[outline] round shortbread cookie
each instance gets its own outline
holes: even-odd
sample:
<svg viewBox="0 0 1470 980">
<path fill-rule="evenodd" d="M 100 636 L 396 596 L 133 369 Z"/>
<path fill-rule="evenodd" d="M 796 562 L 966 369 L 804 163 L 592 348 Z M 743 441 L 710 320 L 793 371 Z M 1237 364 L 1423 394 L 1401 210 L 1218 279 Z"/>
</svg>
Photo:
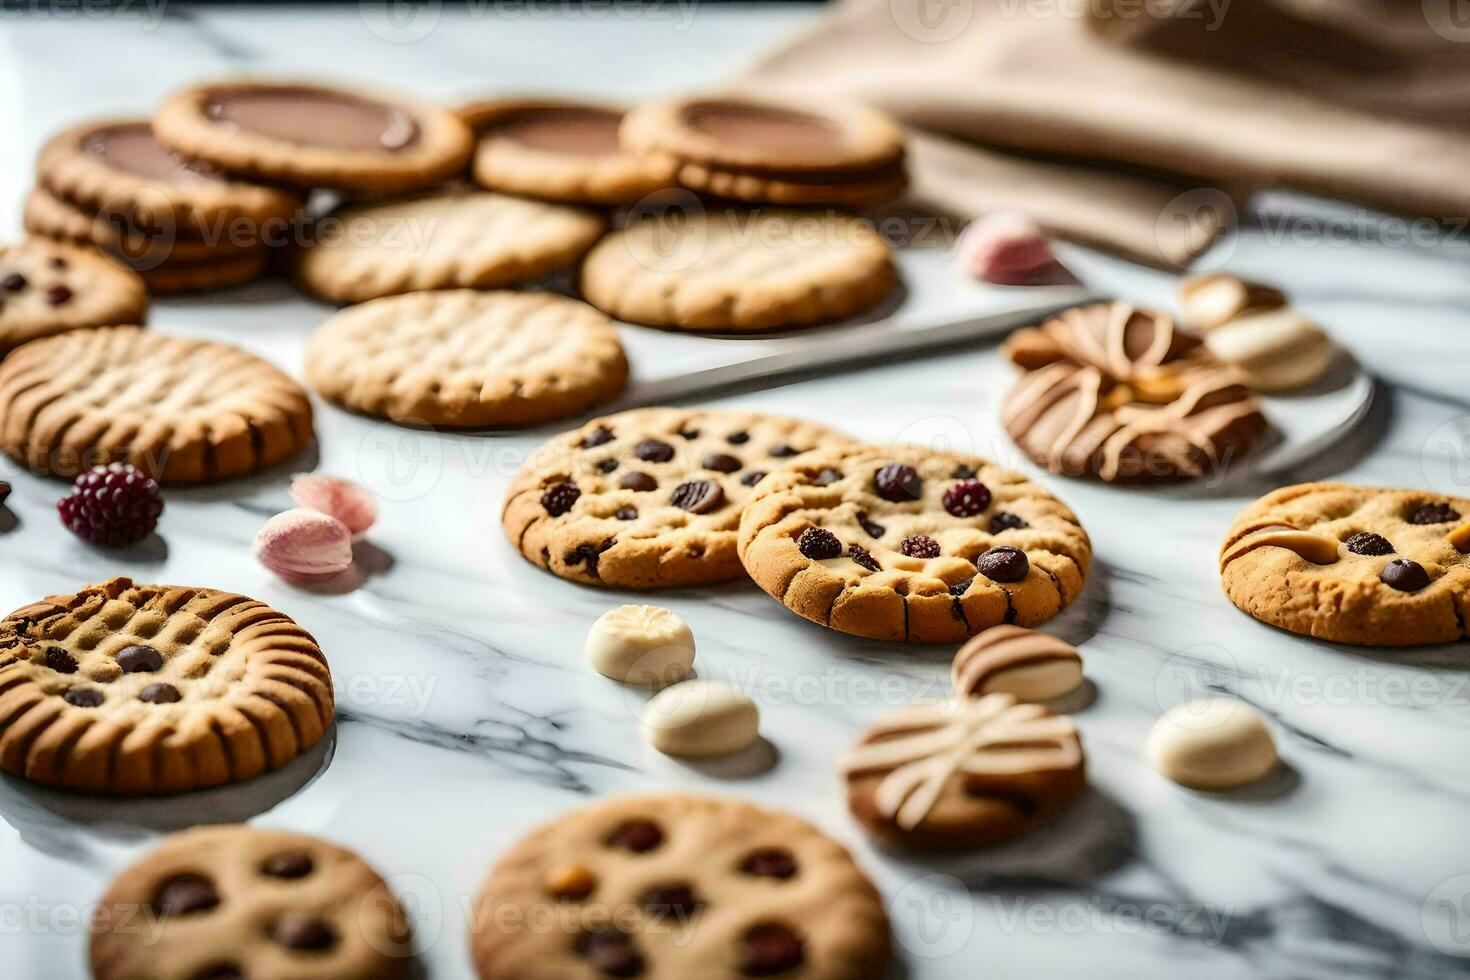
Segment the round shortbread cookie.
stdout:
<svg viewBox="0 0 1470 980">
<path fill-rule="evenodd" d="M 583 209 L 528 200 L 484 191 L 458 190 L 405 200 L 354 206 L 336 211 L 319 222 L 314 242 L 296 252 L 295 273 L 303 288 L 336 303 L 353 303 L 406 292 L 455 288 L 492 289 L 519 284 L 573 265 L 603 235 L 607 226 L 604 217 Z"/>
<path fill-rule="evenodd" d="M 819 105 L 741 96 L 681 97 L 648 103 L 629 112 L 619 132 L 622 145 L 639 154 L 662 155 L 723 170 L 801 176 L 790 179 L 816 182 L 819 175 L 874 172 L 900 166 L 904 152 L 902 131 L 888 116 L 861 105 L 833 100 Z"/>
<path fill-rule="evenodd" d="M 587 103 L 529 99 L 504 99 L 471 104 L 458 111 L 478 136 L 472 171 L 478 183 L 490 190 L 561 202 L 595 205 L 627 205 L 671 184 L 671 168 L 648 157 L 634 155 L 620 149 L 617 130 L 625 112 L 619 108 Z"/>
<path fill-rule="evenodd" d="M 1085 758 L 1073 721 L 1036 704 L 1021 704 L 1008 694 L 998 694 L 922 703 L 898 710 L 867 731 L 838 761 L 846 780 L 849 809 L 871 834 L 887 843 L 914 849 L 952 849 L 989 845 L 1027 832 L 1074 802 L 1086 787 Z"/>
<path fill-rule="evenodd" d="M 195 828 L 172 835 L 116 877 L 98 905 L 91 927 L 89 961 L 95 980 L 192 980 L 269 977 L 275 980 L 395 980 L 409 975 L 414 948 L 407 916 L 382 877 L 353 852 L 310 835 L 237 825 Z"/>
<path fill-rule="evenodd" d="M 124 227 L 141 234 L 149 229 L 170 231 L 180 239 L 210 239 L 241 231 L 236 222 L 257 229 L 262 222 L 285 221 L 305 205 L 302 196 L 289 190 L 233 180 L 203 162 L 186 160 L 157 141 L 147 119 L 103 119 L 72 127 L 53 137 L 41 150 L 37 162 L 38 181 L 49 192 L 84 214 L 102 214 L 122 220 Z M 258 233 L 250 243 L 258 244 Z"/>
<path fill-rule="evenodd" d="M 790 463 L 758 484 L 741 520 L 738 553 L 754 581 L 798 615 L 836 630 L 873 639 L 952 644 L 1000 623 L 1032 626 L 1057 614 L 1081 593 L 1090 561 L 1090 540 L 1071 510 L 1031 479 L 978 458 L 903 445 L 890 447 L 854 446 L 826 450 Z"/>
<path fill-rule="evenodd" d="M 204 160 L 223 171 L 256 180 L 304 186 L 375 192 L 401 192 L 431 187 L 461 172 L 469 158 L 474 140 L 467 126 L 449 110 L 398 94 L 331 87 L 309 82 L 239 80 L 194 86 L 167 97 L 151 121 L 158 141 L 192 159 Z"/>
<path fill-rule="evenodd" d="M 1220 554 L 1221 582 L 1233 604 L 1257 619 L 1289 631 L 1341 643 L 1396 647 L 1465 640 L 1470 619 L 1470 499 L 1411 489 L 1376 488 L 1334 483 L 1310 483 L 1281 488 L 1259 499 L 1240 514 L 1229 531 Z"/>
<path fill-rule="evenodd" d="M 235 257 L 198 262 L 172 261 L 150 268 L 140 269 L 139 274 L 153 295 L 176 295 L 222 289 L 245 284 L 262 276 L 270 266 L 272 254 L 269 250 L 259 250 Z"/>
<path fill-rule="evenodd" d="M 573 416 L 620 393 L 629 369 L 615 329 L 603 315 L 583 303 L 553 294 L 451 290 L 416 293 L 374 300 L 338 313 L 315 331 L 306 348 L 307 382 L 320 394 L 353 410 L 398 421 L 457 427 L 519 426 Z"/>
<path fill-rule="evenodd" d="M 54 596 L 12 612 L 0 625 L 0 770 L 48 785 L 92 793 L 156 795 L 242 781 L 286 764 L 316 743 L 334 718 L 332 682 L 324 656 L 311 636 L 283 614 L 249 597 L 209 589 L 136 584 L 120 577 L 70 595 Z"/>
<path fill-rule="evenodd" d="M 92 249 L 42 238 L 0 248 L 0 358 L 29 341 L 80 328 L 144 322 L 148 306 L 148 293 L 142 280 L 134 273 Z"/>
<path fill-rule="evenodd" d="M 819 425 L 782 417 L 739 412 L 649 408 L 599 418 L 555 438 L 535 451 L 510 486 L 501 518 L 508 537 L 527 559 L 561 577 L 582 583 L 628 588 L 676 587 L 727 580 L 743 574 L 735 550 L 741 507 L 767 471 L 814 448 L 848 443 L 847 437 Z"/>
<path fill-rule="evenodd" d="M 874 980 L 884 975 L 891 957 L 891 931 L 880 894 L 843 847 L 800 818 L 737 801 L 687 795 L 625 797 L 593 804 L 540 827 L 511 848 L 494 869 L 478 897 L 470 940 L 475 965 L 482 980 L 594 980 L 611 976 L 671 980 L 765 976 L 801 977 L 805 980 Z"/>
<path fill-rule="evenodd" d="M 68 241 L 97 248 L 136 270 L 152 270 L 169 263 L 193 263 L 237 259 L 263 251 L 260 247 L 244 248 L 225 240 L 210 242 L 179 237 L 170 232 L 143 235 L 124 223 L 88 213 L 57 197 L 38 185 L 27 195 L 23 216 L 24 227 L 31 234 Z"/>
<path fill-rule="evenodd" d="M 0 362 L 0 449 L 37 473 L 71 477 L 97 464 L 128 462 L 166 485 L 211 482 L 245 475 L 287 459 L 303 447 L 313 434 L 311 407 L 306 392 L 278 368 L 238 348 L 214 342 L 166 336 L 130 326 L 77 330 L 28 344 Z"/>
<path fill-rule="evenodd" d="M 589 302 L 618 319 L 651 326 L 688 330 L 745 332 L 804 326 L 849 317 L 877 305 L 897 282 L 889 248 L 872 224 L 852 216 L 826 212 L 770 210 L 678 212 L 647 217 L 594 246 L 581 269 L 580 289 Z"/>
<path fill-rule="evenodd" d="M 785 206 L 829 206 L 861 209 L 876 207 L 897 198 L 908 186 L 907 176 L 901 166 L 820 180 L 821 175 L 790 175 L 722 169 L 708 164 L 667 158 L 680 186 L 708 195 L 749 203 L 768 203 Z"/>
</svg>

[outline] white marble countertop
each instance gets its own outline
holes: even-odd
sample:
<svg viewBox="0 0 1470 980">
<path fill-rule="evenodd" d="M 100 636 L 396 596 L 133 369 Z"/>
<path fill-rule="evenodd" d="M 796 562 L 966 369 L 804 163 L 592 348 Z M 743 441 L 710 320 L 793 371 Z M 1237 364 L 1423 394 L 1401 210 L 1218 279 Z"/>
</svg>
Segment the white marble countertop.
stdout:
<svg viewBox="0 0 1470 980">
<path fill-rule="evenodd" d="M 695 628 L 702 676 L 731 678 L 759 699 L 776 764 L 742 771 L 681 765 L 643 746 L 634 721 L 642 700 L 585 668 L 580 645 L 590 620 L 621 598 L 537 573 L 505 542 L 497 520 L 502 490 L 522 456 L 551 430 L 512 436 L 439 436 L 378 425 L 319 404 L 320 471 L 363 479 L 384 501 L 352 588 L 296 589 L 251 562 L 247 544 L 265 516 L 287 506 L 285 471 L 207 490 L 171 492 L 159 537 L 121 554 L 92 550 L 63 531 L 53 510 L 62 487 L 0 464 L 14 488 L 0 541 L 0 608 L 118 574 L 242 591 L 280 607 L 318 636 L 334 667 L 340 721 L 322 748 L 280 772 L 236 788 L 164 801 L 99 802 L 0 778 L 0 978 L 85 977 L 85 917 L 111 874 L 149 848 L 159 831 L 205 820 L 244 819 L 321 834 L 355 849 L 381 870 L 410 906 L 429 977 L 467 978 L 466 908 L 494 857 L 536 823 L 605 793 L 675 789 L 735 795 L 798 812 L 850 845 L 888 898 L 907 978 L 1452 976 L 1470 973 L 1470 782 L 1470 652 L 1465 645 L 1394 652 L 1338 647 L 1275 632 L 1234 610 L 1217 585 L 1214 554 L 1232 515 L 1275 482 L 1328 478 L 1465 492 L 1470 482 L 1470 254 L 1463 236 L 1440 232 L 1405 244 L 1371 215 L 1273 195 L 1209 261 L 1283 284 L 1381 379 L 1380 398 L 1360 431 L 1282 480 L 1252 479 L 1147 493 L 1050 479 L 1091 531 L 1098 559 L 1084 596 L 1050 627 L 1081 646 L 1098 698 L 1080 714 L 1094 791 L 1053 829 L 1003 851 L 923 862 L 873 850 L 844 811 L 832 758 L 870 719 L 915 696 L 944 690 L 949 651 L 867 643 L 805 624 L 747 583 L 660 596 Z M 557 3 L 503 11 L 490 4 L 389 22 L 350 9 L 248 12 L 173 7 L 160 19 L 140 0 L 124 16 L 94 17 L 82 6 L 0 21 L 0 217 L 12 232 L 36 147 L 49 130 L 89 114 L 144 111 L 175 85 L 239 69 L 353 77 L 404 85 L 438 97 L 550 88 L 635 96 L 711 81 L 813 10 L 701 9 L 663 2 L 642 20 L 616 1 L 570 15 Z M 939 441 L 1016 461 L 995 422 L 1001 365 L 990 346 L 720 398 L 716 403 L 809 416 L 871 440 Z M 1221 797 L 1184 791 L 1154 774 L 1139 757 L 1145 733 L 1161 709 L 1204 689 L 1233 691 L 1271 719 L 1288 771 L 1263 790 Z M 276 282 L 200 299 L 158 303 L 154 326 L 243 344 L 299 375 L 303 336 L 325 312 Z M 1169 277 L 1080 252 L 1071 255 L 1097 288 L 1156 301 L 1168 298 Z"/>
</svg>

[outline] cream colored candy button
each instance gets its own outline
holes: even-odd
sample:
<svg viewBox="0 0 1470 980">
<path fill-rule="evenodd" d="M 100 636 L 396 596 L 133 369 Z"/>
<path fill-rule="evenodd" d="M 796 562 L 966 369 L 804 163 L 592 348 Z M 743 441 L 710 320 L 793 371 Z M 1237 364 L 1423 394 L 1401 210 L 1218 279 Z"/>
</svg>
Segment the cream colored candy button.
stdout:
<svg viewBox="0 0 1470 980">
<path fill-rule="evenodd" d="M 598 672 L 611 679 L 642 686 L 657 686 L 675 683 L 689 676 L 695 656 L 695 642 L 691 629 L 677 614 L 657 606 L 629 604 L 617 607 L 605 613 L 596 620 L 588 633 L 585 649 L 587 660 Z"/>
<path fill-rule="evenodd" d="M 1179 784 L 1196 789 L 1217 790 L 1239 787 L 1258 780 L 1276 767 L 1278 756 L 1273 738 L 1261 715 L 1246 703 L 1230 697 L 1212 697 L 1187 702 L 1171 708 L 1154 723 L 1145 746 L 1145 756 L 1160 773 Z"/>
<path fill-rule="evenodd" d="M 1218 358 L 1243 372 L 1250 387 L 1264 391 L 1285 391 L 1306 386 L 1324 374 L 1336 356 L 1336 347 L 1322 328 L 1291 309 L 1248 314 L 1229 321 L 1211 331 L 1205 338 L 1206 347 Z"/>
<path fill-rule="evenodd" d="M 1192 326 L 1200 330 L 1211 330 L 1249 312 L 1276 309 L 1285 305 L 1285 297 L 1281 291 L 1273 287 L 1245 280 L 1227 273 L 1211 273 L 1184 280 L 1180 285 L 1178 293 L 1185 320 Z"/>
<path fill-rule="evenodd" d="M 656 749 L 671 755 L 694 758 L 730 754 L 741 750 L 755 742 L 759 734 L 759 711 L 751 699 L 728 684 L 719 681 L 690 680 L 662 690 L 649 701 L 642 714 L 642 729 L 645 740 Z"/>
</svg>

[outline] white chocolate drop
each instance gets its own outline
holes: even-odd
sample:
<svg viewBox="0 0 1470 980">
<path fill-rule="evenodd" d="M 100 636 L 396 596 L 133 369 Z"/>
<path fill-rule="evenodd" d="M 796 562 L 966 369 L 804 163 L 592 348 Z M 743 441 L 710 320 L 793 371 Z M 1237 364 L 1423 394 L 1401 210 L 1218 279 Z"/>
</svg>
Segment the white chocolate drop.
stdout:
<svg viewBox="0 0 1470 980">
<path fill-rule="evenodd" d="M 650 700 L 642 715 L 642 730 L 645 740 L 656 749 L 670 755 L 695 758 L 730 754 L 742 750 L 755 742 L 759 735 L 759 710 L 751 699 L 728 684 L 719 681 L 690 680 L 662 690 Z"/>
<path fill-rule="evenodd" d="M 1250 282 L 1228 273 L 1212 273 L 1185 279 L 1177 290 L 1185 321 L 1198 330 L 1209 331 L 1249 312 L 1275 309 L 1285 305 L 1285 297 L 1278 289 L 1258 283 Z"/>
<path fill-rule="evenodd" d="M 1216 357 L 1240 370 L 1251 388 L 1264 391 L 1288 391 L 1306 386 L 1324 374 L 1336 356 L 1336 347 L 1322 328 L 1291 309 L 1282 309 L 1266 312 L 1254 313 L 1233 319 L 1210 331 L 1204 342 Z"/>
<path fill-rule="evenodd" d="M 1259 779 L 1277 767 L 1278 755 L 1272 735 L 1260 714 L 1248 704 L 1231 697 L 1211 697 L 1183 703 L 1170 709 L 1154 723 L 1145 746 L 1145 754 L 1150 763 L 1164 776 L 1184 786 L 1206 790 L 1222 790 L 1246 785 Z"/>
<path fill-rule="evenodd" d="M 629 604 L 610 610 L 596 620 L 589 631 L 585 647 L 587 660 L 599 673 L 614 680 L 641 686 L 658 686 L 677 683 L 690 675 L 695 655 L 695 640 L 689 627 L 677 614 L 657 606 Z"/>
</svg>

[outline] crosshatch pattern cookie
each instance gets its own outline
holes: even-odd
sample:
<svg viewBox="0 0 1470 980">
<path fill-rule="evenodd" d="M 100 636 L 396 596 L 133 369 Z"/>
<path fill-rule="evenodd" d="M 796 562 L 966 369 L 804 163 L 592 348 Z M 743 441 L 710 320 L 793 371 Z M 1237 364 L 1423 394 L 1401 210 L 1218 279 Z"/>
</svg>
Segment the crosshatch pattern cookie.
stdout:
<svg viewBox="0 0 1470 980">
<path fill-rule="evenodd" d="M 1081 593 L 1091 558 L 1090 541 L 1071 510 L 1029 478 L 975 457 L 929 451 L 921 446 L 859 447 L 830 449 L 793 462 L 759 483 L 741 521 L 739 551 L 742 562 L 756 583 L 798 615 L 842 632 L 876 639 L 938 643 L 955 643 L 996 624 L 1034 625 L 1058 613 Z"/>
<path fill-rule="evenodd" d="M 658 408 L 634 410 L 594 420 L 536 449 L 509 489 L 501 519 L 508 537 L 527 559 L 561 577 L 582 583 L 627 588 L 673 587 L 723 581 L 743 574 L 735 550 L 741 507 L 770 470 L 813 449 L 849 441 L 826 427 L 794 419 L 749 413 Z"/>
<path fill-rule="evenodd" d="M 879 893 L 842 847 L 799 818 L 740 802 L 687 795 L 614 798 L 568 814 L 525 836 L 500 860 L 478 897 L 471 937 L 472 954 L 481 980 L 551 980 L 557 978 L 641 977 L 649 980 L 781 976 L 828 980 L 875 980 L 883 975 L 892 953 L 890 928 Z"/>
<path fill-rule="evenodd" d="M 148 294 L 140 277 L 91 249 L 38 238 L 0 249 L 0 358 L 26 342 L 79 328 L 143 323 L 148 305 Z"/>
<path fill-rule="evenodd" d="M 525 425 L 574 415 L 619 393 L 629 370 L 616 330 L 603 315 L 583 303 L 548 293 L 488 292 L 453 290 L 418 293 L 376 300 L 342 311 L 318 329 L 306 346 L 307 382 L 319 393 L 354 410 L 395 420 L 450 426 Z"/>
<path fill-rule="evenodd" d="M 1470 613 L 1470 500 L 1420 490 L 1365 487 L 1333 483 L 1309 483 L 1281 488 L 1257 500 L 1234 521 L 1220 553 L 1221 583 L 1232 602 L 1254 618 L 1293 632 L 1341 643 L 1382 646 L 1399 646 L 1451 642 L 1466 638 Z"/>
<path fill-rule="evenodd" d="M 454 191 L 393 202 L 355 206 L 336 211 L 320 222 L 315 240 L 296 254 L 296 275 L 303 287 L 330 302 L 352 303 L 405 292 L 462 287 L 488 289 L 514 285 L 569 267 L 584 255 L 606 230 L 606 219 L 590 211 L 481 191 Z"/>
<path fill-rule="evenodd" d="M 174 834 L 118 876 L 100 902 L 91 929 L 90 964 L 96 980 L 189 980 L 269 977 L 278 980 L 394 980 L 409 975 L 413 944 L 407 917 L 385 881 L 355 853 L 312 836 L 236 825 L 198 828 Z"/>
<path fill-rule="evenodd" d="M 277 368 L 238 348 L 208 341 L 171 337 L 130 326 L 73 331 L 26 345 L 0 363 L 0 449 L 35 472 L 70 477 L 93 466 L 113 462 L 128 462 L 164 484 L 207 483 L 244 475 L 290 458 L 312 437 L 312 413 L 306 392 Z"/>
<path fill-rule="evenodd" d="M 1071 309 L 1037 327 L 1016 332 L 1007 342 L 1006 355 L 1025 373 L 1004 399 L 1001 418 L 1008 433 L 1036 463 L 1057 473 L 1120 482 L 1147 482 L 1198 477 L 1216 473 L 1249 450 L 1267 430 L 1267 421 L 1239 373 L 1217 361 L 1196 337 L 1177 330 L 1172 319 L 1116 301 Z"/>
<path fill-rule="evenodd" d="M 581 270 L 580 289 L 589 302 L 616 318 L 645 325 L 686 330 L 741 332 L 805 326 L 852 316 L 878 304 L 897 283 L 888 246 L 870 222 L 836 212 L 764 210 L 750 212 L 714 211 L 650 216 L 602 240 L 590 252 Z"/>
<path fill-rule="evenodd" d="M 325 658 L 312 637 L 285 615 L 251 598 L 209 589 L 136 584 L 123 577 L 22 607 L 0 622 L 0 769 L 52 786 L 85 792 L 130 795 L 164 794 L 241 781 L 282 766 L 315 744 L 334 718 L 332 684 Z"/>
<path fill-rule="evenodd" d="M 618 130 L 624 111 L 600 104 L 531 99 L 504 99 L 476 103 L 459 109 L 459 114 L 477 134 L 478 142 L 473 163 L 475 181 L 491 190 L 548 200 L 591 205 L 630 205 L 671 183 L 670 168 L 651 159 L 626 152 L 619 147 Z"/>
<path fill-rule="evenodd" d="M 895 712 L 863 735 L 838 763 L 846 778 L 849 808 L 868 831 L 887 843 L 918 849 L 968 848 L 995 843 L 1027 832 L 1077 799 L 1085 787 L 1085 762 L 1081 744 L 1073 722 L 1036 704 L 1020 704 L 1009 694 L 997 693 L 978 698 L 963 698 L 918 704 Z"/>
<path fill-rule="evenodd" d="M 244 80 L 198 85 L 167 97 L 152 120 L 154 134 L 165 146 L 231 174 L 262 182 L 374 192 L 400 192 L 431 187 L 461 172 L 472 150 L 472 135 L 463 122 L 448 110 L 397 94 L 334 88 L 312 83 Z"/>
</svg>

